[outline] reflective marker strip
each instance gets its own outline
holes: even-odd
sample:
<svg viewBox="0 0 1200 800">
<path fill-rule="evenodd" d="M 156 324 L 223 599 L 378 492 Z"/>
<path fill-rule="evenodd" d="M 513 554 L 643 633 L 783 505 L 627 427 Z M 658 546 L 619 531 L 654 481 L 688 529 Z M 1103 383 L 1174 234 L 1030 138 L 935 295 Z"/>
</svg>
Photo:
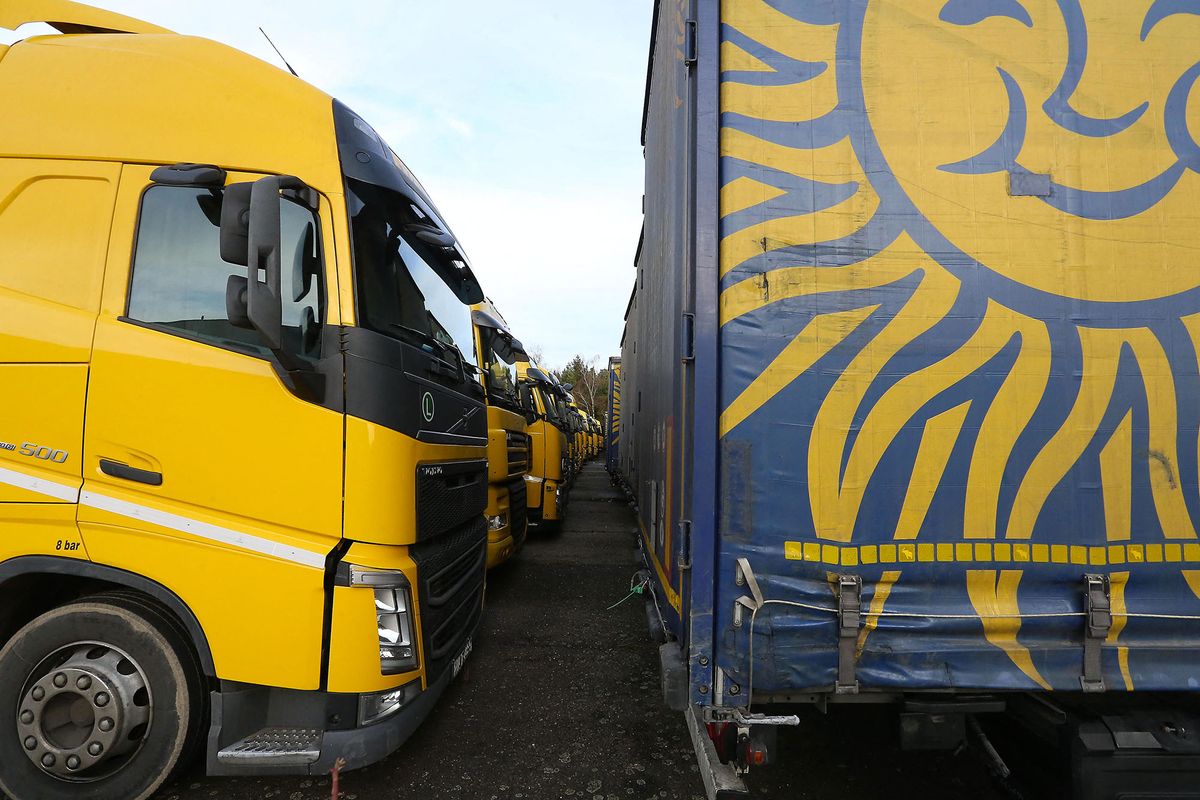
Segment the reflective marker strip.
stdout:
<svg viewBox="0 0 1200 800">
<path fill-rule="evenodd" d="M 46 480 L 0 467 L 0 483 L 6 484 L 68 502 L 78 502 L 80 492 L 77 487 Z"/>
<path fill-rule="evenodd" d="M 121 500 L 83 490 L 80 496 L 80 504 L 185 533 L 305 566 L 324 569 L 326 555 L 281 544 L 270 540 Z"/>
<path fill-rule="evenodd" d="M 325 554 L 288 546 L 263 538 L 239 532 L 88 491 L 83 491 L 71 486 L 6 469 L 0 467 L 0 483 L 9 485 L 68 502 L 76 503 L 196 536 L 204 539 L 229 545 L 278 559 L 317 569 L 324 569 Z"/>
</svg>

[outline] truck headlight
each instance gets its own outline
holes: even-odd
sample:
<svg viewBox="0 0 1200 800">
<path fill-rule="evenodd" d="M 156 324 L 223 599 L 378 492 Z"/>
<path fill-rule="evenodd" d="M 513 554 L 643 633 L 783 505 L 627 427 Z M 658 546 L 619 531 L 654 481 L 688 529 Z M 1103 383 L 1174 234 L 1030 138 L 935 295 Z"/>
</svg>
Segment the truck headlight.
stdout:
<svg viewBox="0 0 1200 800">
<path fill-rule="evenodd" d="M 350 585 L 369 586 L 374 593 L 381 667 L 382 674 L 396 674 L 417 668 L 417 652 L 413 634 L 411 590 L 403 573 L 396 571 L 369 571 L 352 568 Z"/>
<path fill-rule="evenodd" d="M 507 514 L 501 514 L 488 517 L 488 527 L 489 531 L 497 531 L 502 529 L 508 525 Z"/>
<path fill-rule="evenodd" d="M 359 727 L 381 721 L 398 711 L 414 699 L 420 692 L 420 680 L 418 679 L 398 688 L 382 692 L 361 695 L 359 699 L 358 718 Z"/>
</svg>

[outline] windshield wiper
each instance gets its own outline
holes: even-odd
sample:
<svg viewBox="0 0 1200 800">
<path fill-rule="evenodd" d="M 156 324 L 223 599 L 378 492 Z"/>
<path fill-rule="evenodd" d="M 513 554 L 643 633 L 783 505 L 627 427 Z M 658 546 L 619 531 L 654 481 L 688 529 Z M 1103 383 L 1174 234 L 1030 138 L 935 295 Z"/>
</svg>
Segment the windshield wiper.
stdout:
<svg viewBox="0 0 1200 800">
<path fill-rule="evenodd" d="M 388 326 L 407 335 L 411 339 L 416 339 L 421 345 L 429 345 L 436 348 L 442 355 L 446 354 L 451 346 L 431 334 L 407 326 L 400 323 L 388 322 Z"/>
</svg>

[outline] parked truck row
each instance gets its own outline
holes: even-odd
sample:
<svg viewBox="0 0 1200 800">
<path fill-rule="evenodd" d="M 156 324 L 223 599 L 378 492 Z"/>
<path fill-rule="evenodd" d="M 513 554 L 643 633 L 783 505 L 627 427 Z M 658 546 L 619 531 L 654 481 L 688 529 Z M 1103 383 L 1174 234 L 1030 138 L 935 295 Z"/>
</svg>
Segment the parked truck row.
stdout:
<svg viewBox="0 0 1200 800">
<path fill-rule="evenodd" d="M 1200 52 L 1195 4 L 1114 0 L 838 0 L 658 0 L 642 129 L 646 163 L 644 226 L 609 414 L 608 466 L 633 496 L 659 633 L 665 700 L 687 714 L 710 796 L 744 796 L 743 773 L 778 756 L 773 731 L 800 722 L 797 705 L 890 704 L 898 709 L 900 743 L 919 750 L 977 744 L 1000 775 L 1019 750 L 1052 752 L 1070 796 L 1081 799 L 1192 796 L 1200 782 L 1197 694 L 1200 683 L 1200 361 L 1200 227 L 1195 216 L 1200 190 Z M 1017 750 L 987 742 L 988 728 L 1012 731 Z"/>
<path fill-rule="evenodd" d="M 596 423 L 573 407 L 569 388 L 531 361 L 481 287 L 461 244 L 421 183 L 362 116 L 294 76 L 223 45 L 64 0 L 13 1 L 0 5 L 0 27 L 46 22 L 62 32 L 0 47 L 0 104 L 10 111 L 0 129 L 0 549 L 0 792 L 16 800 L 146 797 L 196 755 L 211 774 L 316 774 L 374 763 L 404 742 L 464 664 L 482 611 L 486 573 L 519 551 L 530 526 L 561 523 L 573 476 L 595 450 Z"/>
</svg>

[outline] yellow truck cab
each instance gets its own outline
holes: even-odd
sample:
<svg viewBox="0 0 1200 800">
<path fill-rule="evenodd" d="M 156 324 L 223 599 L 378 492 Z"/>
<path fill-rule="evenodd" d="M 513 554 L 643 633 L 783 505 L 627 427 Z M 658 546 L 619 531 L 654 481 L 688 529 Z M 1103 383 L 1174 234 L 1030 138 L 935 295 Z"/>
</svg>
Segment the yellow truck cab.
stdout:
<svg viewBox="0 0 1200 800">
<path fill-rule="evenodd" d="M 592 420 L 589 414 L 581 408 L 580 413 L 582 420 L 581 438 L 583 445 L 583 456 L 585 461 L 593 457 L 592 427 Z"/>
<path fill-rule="evenodd" d="M 491 569 L 505 562 L 522 547 L 528 531 L 528 510 L 526 477 L 530 463 L 530 447 L 527 426 L 533 418 L 532 408 L 525 405 L 518 387 L 516 364 L 529 358 L 489 299 L 473 306 L 475 346 L 479 361 L 481 382 L 486 392 L 488 436 L 488 495 L 486 513 L 488 524 L 487 569 Z"/>
<path fill-rule="evenodd" d="M 574 468 L 576 473 L 581 469 L 586 460 L 585 416 L 575 401 L 569 399 L 568 406 L 572 421 L 572 435 Z M 566 390 L 570 397 L 571 386 L 567 384 Z"/>
<path fill-rule="evenodd" d="M 530 469 L 526 479 L 529 518 L 532 523 L 543 529 L 552 529 L 560 523 L 565 513 L 567 490 L 566 480 L 569 474 L 569 441 L 567 432 L 567 421 L 561 409 L 555 381 L 538 366 L 527 361 L 518 363 L 519 386 L 527 405 L 531 405 L 536 415 L 528 427 L 530 442 Z"/>
<path fill-rule="evenodd" d="M 147 798 L 191 755 L 203 753 L 209 774 L 325 773 L 337 762 L 355 768 L 382 758 L 405 741 L 464 663 L 481 612 L 486 551 L 487 427 L 482 390 L 473 373 L 471 305 L 484 297 L 461 249 L 423 187 L 369 125 L 341 103 L 283 71 L 228 47 L 71 2 L 11 0 L 0 6 L 0 27 L 47 21 L 62 31 L 0 49 L 0 254 L 0 689 L 0 792 L 15 800 Z"/>
</svg>

